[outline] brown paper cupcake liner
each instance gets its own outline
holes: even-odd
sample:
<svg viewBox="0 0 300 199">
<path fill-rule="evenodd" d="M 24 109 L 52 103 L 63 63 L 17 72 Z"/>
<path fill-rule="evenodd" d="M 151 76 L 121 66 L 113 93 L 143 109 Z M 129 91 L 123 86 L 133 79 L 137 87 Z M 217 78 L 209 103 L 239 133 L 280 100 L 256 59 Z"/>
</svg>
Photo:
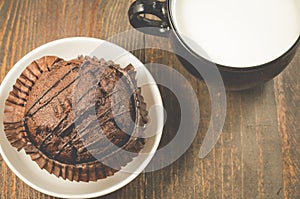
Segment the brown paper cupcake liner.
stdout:
<svg viewBox="0 0 300 199">
<path fill-rule="evenodd" d="M 4 130 L 8 140 L 13 147 L 17 148 L 18 152 L 22 149 L 38 164 L 41 169 L 44 169 L 58 177 L 72 181 L 81 181 L 85 182 L 92 181 L 96 181 L 107 177 L 113 175 L 132 160 L 144 146 L 145 142 L 143 138 L 140 138 L 143 132 L 143 126 L 148 122 L 147 117 L 146 105 L 141 94 L 141 89 L 137 87 L 136 80 L 136 72 L 133 72 L 133 66 L 129 64 L 125 69 L 121 69 L 118 65 L 112 64 L 110 65 L 127 78 L 126 80 L 134 92 L 133 94 L 135 105 L 136 123 L 141 127 L 135 127 L 129 139 L 117 150 L 110 152 L 100 159 L 84 163 L 72 164 L 64 163 L 49 157 L 36 146 L 32 141 L 29 134 L 25 117 L 25 110 L 27 101 L 31 90 L 35 83 L 41 76 L 44 72 L 52 70 L 52 66 L 65 61 L 55 56 L 46 56 L 34 61 L 25 69 L 17 80 L 5 103 L 4 118 Z M 83 57 L 79 57 L 77 64 L 82 64 Z"/>
</svg>

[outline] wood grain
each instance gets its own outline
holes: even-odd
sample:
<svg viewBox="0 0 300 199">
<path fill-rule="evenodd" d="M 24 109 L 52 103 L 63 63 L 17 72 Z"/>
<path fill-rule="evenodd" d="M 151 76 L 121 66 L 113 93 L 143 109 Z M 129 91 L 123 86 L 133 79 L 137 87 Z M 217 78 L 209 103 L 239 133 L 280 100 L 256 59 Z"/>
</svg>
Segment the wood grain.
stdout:
<svg viewBox="0 0 300 199">
<path fill-rule="evenodd" d="M 282 190 L 285 198 L 298 198 L 300 195 L 300 169 L 300 164 L 299 160 L 300 154 L 300 149 L 299 145 L 300 139 L 299 131 L 300 127 L 299 122 L 300 115 L 299 106 L 299 100 L 300 102 L 299 93 L 300 83 L 299 79 L 296 74 L 300 73 L 299 72 L 300 55 L 299 50 L 295 58 L 292 62 L 287 70 L 282 74 L 275 79 L 275 89 L 276 97 L 277 101 L 278 129 L 282 144 L 281 149 L 283 157 L 283 171 L 284 185 Z"/>
<path fill-rule="evenodd" d="M 75 36 L 86 36 L 109 40 L 131 51 L 141 60 L 151 66 L 156 63 L 165 65 L 180 72 L 187 80 L 195 92 L 199 104 L 200 112 L 199 129 L 193 143 L 181 157 L 170 165 L 160 170 L 141 174 L 131 183 L 117 191 L 101 198 L 132 199 L 158 199 L 189 198 L 193 199 L 208 198 L 234 198 L 238 199 L 261 198 L 279 198 L 296 199 L 300 197 L 300 108 L 300 80 L 298 76 L 300 72 L 300 49 L 287 69 L 273 80 L 264 85 L 248 91 L 227 93 L 227 111 L 226 120 L 221 137 L 212 152 L 205 159 L 198 159 L 198 153 L 210 122 L 211 106 L 209 94 L 205 84 L 191 75 L 178 60 L 172 52 L 172 43 L 166 38 L 161 38 L 145 35 L 133 29 L 128 22 L 127 11 L 133 0 L 91 0 L 87 1 L 77 0 L 26 0 L 22 1 L 14 0 L 10 1 L 0 0 L 0 83 L 15 63 L 26 54 L 38 46 L 57 39 Z M 2 158 L 0 158 L 0 199 L 13 198 L 53 199 L 55 197 L 48 196 L 34 190 L 17 178 L 7 166 Z M 167 88 L 160 86 L 165 108 L 168 116 L 164 130 L 160 148 L 169 143 L 176 134 L 180 120 L 180 110 L 177 99 Z M 150 68 L 152 75 L 157 78 L 162 78 L 160 71 Z M 173 76 L 165 76 L 166 81 L 175 86 L 176 80 Z M 191 116 L 191 120 L 197 123 L 196 119 Z M 168 50 L 162 52 L 161 47 Z M 191 96 L 186 96 L 187 101 Z"/>
</svg>

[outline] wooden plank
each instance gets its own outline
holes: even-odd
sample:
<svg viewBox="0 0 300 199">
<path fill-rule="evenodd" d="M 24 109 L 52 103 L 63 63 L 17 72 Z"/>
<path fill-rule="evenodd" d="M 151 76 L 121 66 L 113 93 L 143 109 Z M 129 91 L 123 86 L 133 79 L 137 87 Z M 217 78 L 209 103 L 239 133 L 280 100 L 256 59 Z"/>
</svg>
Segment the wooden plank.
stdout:
<svg viewBox="0 0 300 199">
<path fill-rule="evenodd" d="M 282 147 L 281 148 L 283 156 L 283 172 L 284 184 L 282 189 L 280 193 L 284 195 L 285 198 L 300 198 L 300 164 L 299 160 L 300 154 L 300 149 L 299 145 L 300 141 L 300 137 L 299 133 L 300 127 L 299 123 L 300 113 L 299 107 L 300 101 L 299 91 L 300 87 L 300 81 L 297 74 L 299 74 L 300 70 L 299 66 L 300 62 L 300 49 L 298 49 L 297 53 L 295 58 L 286 70 L 280 76 L 276 78 L 275 83 L 275 89 L 277 105 L 278 121 L 278 129 L 281 137 L 282 143 L 281 141 Z"/>
<path fill-rule="evenodd" d="M 156 63 L 165 65 L 176 70 L 183 75 L 194 90 L 198 98 L 198 102 L 200 105 L 200 113 L 201 117 L 200 122 L 200 127 L 197 136 L 194 141 L 192 146 L 177 160 L 169 166 L 155 172 L 146 174 L 146 185 L 150 190 L 146 192 L 146 198 L 214 198 L 218 194 L 215 189 L 215 179 L 216 177 L 214 168 L 216 163 L 214 159 L 215 153 L 215 149 L 205 161 L 198 158 L 199 151 L 203 137 L 208 127 L 210 119 L 210 101 L 208 92 L 203 82 L 189 74 L 173 53 L 172 46 L 168 40 L 147 35 L 145 39 L 147 47 L 151 46 L 153 48 L 146 52 L 146 63 L 154 64 Z M 167 113 L 167 119 L 163 134 L 161 145 L 162 146 L 171 141 L 176 134 L 178 129 L 177 128 L 180 122 L 180 110 L 174 107 L 180 106 L 176 102 L 178 99 L 167 92 L 165 88 L 161 88 L 162 96 Z M 165 75 L 163 76 L 170 85 L 175 85 L 177 80 L 176 78 L 171 75 Z M 161 73 L 156 70 L 150 70 L 155 77 L 161 78 Z M 166 49 L 171 52 L 162 51 L 161 49 Z M 196 119 L 190 116 L 191 121 Z M 190 101 L 186 100 L 184 101 L 187 103 Z"/>
</svg>

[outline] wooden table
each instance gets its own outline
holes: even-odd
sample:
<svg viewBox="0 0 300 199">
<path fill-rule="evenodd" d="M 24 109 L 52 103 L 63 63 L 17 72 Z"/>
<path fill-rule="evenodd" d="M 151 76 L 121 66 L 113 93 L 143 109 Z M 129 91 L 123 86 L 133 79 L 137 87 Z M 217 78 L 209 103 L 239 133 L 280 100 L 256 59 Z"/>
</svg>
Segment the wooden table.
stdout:
<svg viewBox="0 0 300 199">
<path fill-rule="evenodd" d="M 240 92 L 227 92 L 227 116 L 221 137 L 211 153 L 204 159 L 198 158 L 199 149 L 210 120 L 210 99 L 205 84 L 188 73 L 173 54 L 159 49 L 160 44 L 172 50 L 170 42 L 166 39 L 162 41 L 154 37 L 144 35 L 132 29 L 128 21 L 127 11 L 133 0 L 104 0 L 74 1 L 28 0 L 20 1 L 16 0 L 8 1 L 0 0 L 0 83 L 15 63 L 26 54 L 35 48 L 50 41 L 62 38 L 76 36 L 85 36 L 111 40 L 130 50 L 144 63 L 161 63 L 177 70 L 189 81 L 196 93 L 200 106 L 200 127 L 192 145 L 180 158 L 170 165 L 160 170 L 141 174 L 132 182 L 123 188 L 102 198 L 146 198 L 150 199 L 185 198 L 243 198 L 247 199 L 252 198 L 300 198 L 300 108 L 300 53 L 300 48 L 292 62 L 285 71 L 273 80 L 262 86 L 251 90 Z M 0 198 L 54 198 L 35 191 L 16 177 L 1 158 L 0 177 Z M 178 109 L 173 108 L 176 100 L 166 88 L 160 87 L 164 103 L 168 116 L 161 145 L 167 144 L 175 134 L 178 121 Z M 130 31 L 130 36 L 125 39 L 119 36 L 126 31 Z M 157 48 L 144 49 L 140 46 L 157 46 Z M 160 75 L 158 71 L 150 70 L 155 77 Z M 176 80 L 166 76 L 171 84 Z"/>
</svg>

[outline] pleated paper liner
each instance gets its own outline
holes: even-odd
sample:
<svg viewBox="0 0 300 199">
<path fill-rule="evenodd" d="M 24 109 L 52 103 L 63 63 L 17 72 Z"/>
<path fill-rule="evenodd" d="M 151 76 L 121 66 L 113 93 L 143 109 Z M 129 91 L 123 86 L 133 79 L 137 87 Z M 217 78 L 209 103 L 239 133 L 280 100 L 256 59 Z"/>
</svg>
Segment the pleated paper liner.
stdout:
<svg viewBox="0 0 300 199">
<path fill-rule="evenodd" d="M 144 139 L 140 138 L 143 133 L 143 128 L 139 128 L 147 124 L 147 116 L 146 105 L 141 94 L 141 89 L 137 87 L 135 76 L 134 67 L 130 65 L 123 69 L 111 62 L 106 62 L 110 67 L 114 69 L 124 77 L 132 90 L 133 94 L 135 113 L 135 123 L 139 124 L 134 127 L 129 139 L 116 150 L 111 151 L 101 158 L 88 162 L 72 164 L 62 162 L 48 156 L 32 141 L 30 132 L 27 127 L 26 110 L 26 104 L 32 88 L 44 72 L 51 72 L 53 66 L 67 62 L 60 58 L 55 56 L 45 56 L 29 64 L 17 80 L 5 103 L 4 118 L 4 130 L 7 137 L 12 146 L 19 150 L 24 149 L 26 154 L 30 155 L 31 159 L 37 163 L 41 169 L 44 169 L 58 177 L 72 181 L 84 181 L 82 182 L 95 181 L 105 178 L 112 175 L 128 164 L 136 156 L 143 147 L 145 143 Z M 103 62 L 103 60 L 98 60 L 97 58 L 79 57 L 78 59 L 72 60 L 75 65 L 81 66 L 86 59 L 93 61 Z M 49 133 L 54 134 L 57 132 L 50 132 Z"/>
</svg>

